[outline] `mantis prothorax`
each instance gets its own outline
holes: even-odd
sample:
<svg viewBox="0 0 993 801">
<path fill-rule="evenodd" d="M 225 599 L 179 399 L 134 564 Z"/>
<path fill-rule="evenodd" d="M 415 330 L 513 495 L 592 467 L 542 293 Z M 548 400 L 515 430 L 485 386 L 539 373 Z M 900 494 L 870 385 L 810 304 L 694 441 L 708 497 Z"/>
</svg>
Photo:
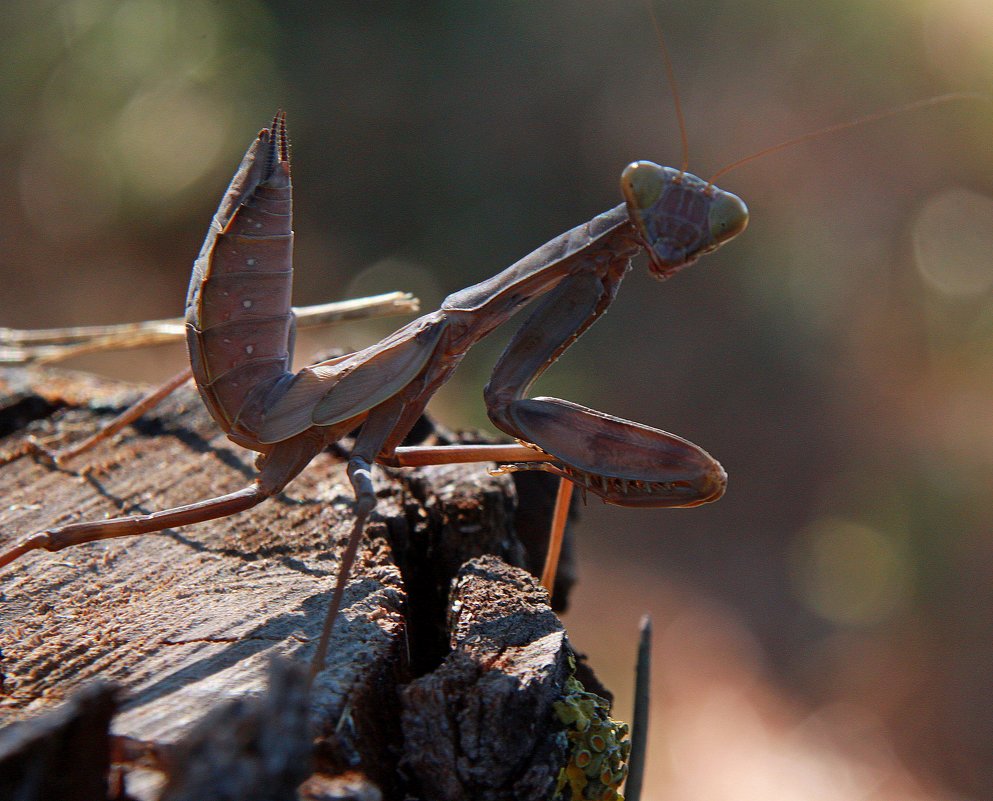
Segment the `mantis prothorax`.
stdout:
<svg viewBox="0 0 993 801">
<path fill-rule="evenodd" d="M 37 548 L 52 551 L 91 541 L 151 532 L 223 517 L 248 509 L 281 491 L 320 451 L 358 429 L 346 467 L 355 495 L 355 521 L 341 565 L 313 671 L 319 671 L 365 524 L 376 503 L 370 471 L 374 463 L 401 466 L 463 461 L 499 461 L 517 469 L 544 469 L 612 504 L 639 507 L 691 507 L 718 499 L 727 479 L 721 466 L 702 449 L 675 435 L 554 398 L 525 398 L 531 383 L 609 307 L 634 255 L 646 251 L 652 274 L 664 280 L 740 233 L 747 224 L 747 209 L 741 199 L 683 171 L 640 160 L 628 166 L 620 178 L 625 202 L 560 236 L 493 277 L 447 297 L 438 310 L 414 320 L 376 344 L 354 353 L 289 373 L 295 323 L 290 304 L 292 268 L 291 179 L 285 117 L 281 112 L 251 145 L 218 208 L 194 268 L 187 301 L 186 328 L 194 379 L 211 414 L 233 442 L 259 452 L 257 479 L 240 491 L 152 514 L 73 524 L 36 533 L 0 555 L 0 567 Z M 540 301 L 499 359 L 483 395 L 494 425 L 519 441 L 517 445 L 426 448 L 398 447 L 434 393 L 451 375 L 469 348 L 514 314 L 540 297 Z"/>
</svg>

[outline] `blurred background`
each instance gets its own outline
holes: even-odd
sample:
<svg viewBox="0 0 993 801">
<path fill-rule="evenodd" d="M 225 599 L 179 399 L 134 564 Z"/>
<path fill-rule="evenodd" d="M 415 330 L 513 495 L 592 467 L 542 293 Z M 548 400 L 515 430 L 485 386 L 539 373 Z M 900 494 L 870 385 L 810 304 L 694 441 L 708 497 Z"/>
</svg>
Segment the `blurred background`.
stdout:
<svg viewBox="0 0 993 801">
<path fill-rule="evenodd" d="M 565 620 L 574 641 L 618 695 L 617 715 L 629 716 L 637 620 L 647 610 L 656 619 L 655 697 L 648 799 L 989 799 L 993 769 L 993 105 L 960 101 L 846 131 L 748 164 L 719 181 L 748 202 L 753 218 L 746 235 L 663 286 L 636 265 L 609 314 L 550 371 L 537 390 L 677 432 L 720 458 L 731 478 L 721 502 L 694 510 L 634 512 L 590 503 L 579 531 L 580 582 Z M 567 229 L 620 202 L 618 176 L 635 158 L 679 165 L 679 135 L 648 10 L 643 2 L 278 3 L 186 0 L 12 0 L 5 4 L 0 97 L 7 121 L 0 131 L 0 325 L 26 328 L 128 321 L 180 315 L 190 268 L 216 204 L 246 146 L 279 106 L 287 110 L 293 144 L 297 245 L 295 301 L 301 305 L 397 289 L 414 291 L 432 309 L 447 293 L 487 277 Z M 929 95 L 961 90 L 993 91 L 993 6 L 986 0 L 751 0 L 659 3 L 658 7 L 685 105 L 692 171 L 706 178 L 727 163 L 790 136 Z M 450 426 L 485 426 L 481 389 L 507 334 L 477 347 L 431 408 Z M 171 375 L 186 359 L 182 348 L 81 357 L 70 366 L 150 383 Z M 327 344 L 362 347 L 396 326 L 389 320 L 300 338 L 302 361 Z"/>
</svg>

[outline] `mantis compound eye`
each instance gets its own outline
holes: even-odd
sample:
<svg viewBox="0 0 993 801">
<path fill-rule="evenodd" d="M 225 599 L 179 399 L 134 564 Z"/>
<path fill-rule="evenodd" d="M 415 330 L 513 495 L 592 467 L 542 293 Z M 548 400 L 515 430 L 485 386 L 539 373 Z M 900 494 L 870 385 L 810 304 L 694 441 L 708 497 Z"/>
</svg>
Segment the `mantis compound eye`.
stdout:
<svg viewBox="0 0 993 801">
<path fill-rule="evenodd" d="M 625 169 L 621 178 L 621 189 L 628 204 L 633 210 L 642 211 L 648 209 L 659 200 L 666 183 L 665 168 L 649 161 L 639 161 L 629 164 Z"/>
<path fill-rule="evenodd" d="M 708 217 L 710 232 L 715 245 L 722 244 L 738 235 L 747 227 L 748 219 L 748 210 L 744 202 L 736 195 L 717 189 L 715 196 L 711 202 Z"/>
</svg>

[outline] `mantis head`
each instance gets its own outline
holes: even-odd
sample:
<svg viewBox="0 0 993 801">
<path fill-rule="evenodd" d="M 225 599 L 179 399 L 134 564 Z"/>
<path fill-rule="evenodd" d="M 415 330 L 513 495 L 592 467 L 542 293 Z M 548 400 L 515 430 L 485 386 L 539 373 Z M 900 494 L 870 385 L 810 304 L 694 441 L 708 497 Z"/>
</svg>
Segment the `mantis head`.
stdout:
<svg viewBox="0 0 993 801">
<path fill-rule="evenodd" d="M 645 161 L 638 161 L 627 166 L 622 174 L 621 186 L 632 221 L 650 257 L 650 269 L 657 278 L 666 279 L 741 233 L 747 227 L 748 213 L 746 205 L 739 197 L 716 187 L 687 172 Z"/>
</svg>

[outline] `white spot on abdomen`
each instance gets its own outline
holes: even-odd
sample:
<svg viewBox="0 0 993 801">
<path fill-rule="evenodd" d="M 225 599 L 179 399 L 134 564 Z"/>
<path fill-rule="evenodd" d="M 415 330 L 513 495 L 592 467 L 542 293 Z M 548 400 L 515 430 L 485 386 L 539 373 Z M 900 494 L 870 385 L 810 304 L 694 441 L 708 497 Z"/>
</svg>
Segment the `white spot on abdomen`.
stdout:
<svg viewBox="0 0 993 801">
<path fill-rule="evenodd" d="M 243 300 L 242 304 L 243 308 L 248 309 L 252 307 L 253 303 L 253 301 L 249 299 L 245 299 L 247 300 Z"/>
</svg>

